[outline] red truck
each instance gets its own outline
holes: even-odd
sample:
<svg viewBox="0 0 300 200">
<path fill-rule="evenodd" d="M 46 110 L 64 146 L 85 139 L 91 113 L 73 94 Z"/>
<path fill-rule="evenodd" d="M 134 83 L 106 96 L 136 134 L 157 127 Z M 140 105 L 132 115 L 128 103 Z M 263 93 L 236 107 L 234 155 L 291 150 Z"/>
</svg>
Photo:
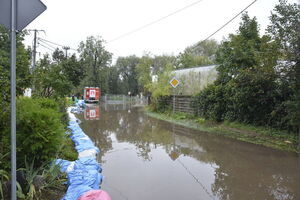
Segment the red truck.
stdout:
<svg viewBox="0 0 300 200">
<path fill-rule="evenodd" d="M 85 87 L 84 90 L 84 101 L 87 103 L 98 103 L 100 99 L 101 95 L 101 92 L 99 88 L 97 87 Z"/>
</svg>

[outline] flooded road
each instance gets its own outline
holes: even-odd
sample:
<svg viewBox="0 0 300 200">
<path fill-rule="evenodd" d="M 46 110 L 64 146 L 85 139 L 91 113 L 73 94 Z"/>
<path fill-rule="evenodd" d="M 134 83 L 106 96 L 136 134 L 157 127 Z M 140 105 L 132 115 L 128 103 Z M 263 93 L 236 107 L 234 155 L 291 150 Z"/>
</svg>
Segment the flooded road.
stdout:
<svg viewBox="0 0 300 200">
<path fill-rule="evenodd" d="M 143 109 L 124 105 L 104 105 L 100 107 L 88 108 L 84 114 L 78 116 L 82 122 L 80 126 L 102 151 L 97 158 L 102 165 L 104 178 L 102 188 L 111 194 L 113 200 L 194 200 L 248 200 L 253 199 L 262 200 L 266 199 L 291 200 L 300 200 L 300 160 L 299 155 L 275 150 L 222 137 L 197 131 L 151 118 L 144 114 Z"/>
</svg>

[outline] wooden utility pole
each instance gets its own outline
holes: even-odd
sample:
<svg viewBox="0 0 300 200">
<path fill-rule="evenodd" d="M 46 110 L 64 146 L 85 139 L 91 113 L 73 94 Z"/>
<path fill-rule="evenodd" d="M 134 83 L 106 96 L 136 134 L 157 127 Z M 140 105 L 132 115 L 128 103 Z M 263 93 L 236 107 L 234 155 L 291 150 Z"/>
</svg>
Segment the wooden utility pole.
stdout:
<svg viewBox="0 0 300 200">
<path fill-rule="evenodd" d="M 29 31 L 33 31 L 34 33 L 33 47 L 32 56 L 32 74 L 35 69 L 36 67 L 36 62 L 37 46 L 37 33 L 41 31 L 45 32 L 44 30 L 40 30 L 35 29 L 31 30 L 27 30 Z"/>
</svg>

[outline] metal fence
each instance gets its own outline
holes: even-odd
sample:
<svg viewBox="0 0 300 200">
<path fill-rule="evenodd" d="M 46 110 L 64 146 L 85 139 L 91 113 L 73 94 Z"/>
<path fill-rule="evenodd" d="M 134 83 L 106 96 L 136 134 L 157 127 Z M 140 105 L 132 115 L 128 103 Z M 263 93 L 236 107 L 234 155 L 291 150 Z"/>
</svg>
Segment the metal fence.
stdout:
<svg viewBox="0 0 300 200">
<path fill-rule="evenodd" d="M 124 104 L 129 103 L 139 105 L 147 105 L 148 103 L 148 101 L 146 97 L 142 96 L 143 97 L 138 96 L 134 96 L 120 95 L 106 94 L 106 95 L 102 97 L 102 101 L 103 101 L 108 104 Z"/>
</svg>

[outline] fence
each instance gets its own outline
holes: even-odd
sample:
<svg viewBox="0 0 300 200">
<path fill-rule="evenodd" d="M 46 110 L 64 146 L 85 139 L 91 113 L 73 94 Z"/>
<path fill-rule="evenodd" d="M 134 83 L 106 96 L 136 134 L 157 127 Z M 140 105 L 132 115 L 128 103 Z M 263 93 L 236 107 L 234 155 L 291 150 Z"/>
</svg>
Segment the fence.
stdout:
<svg viewBox="0 0 300 200">
<path fill-rule="evenodd" d="M 192 101 L 192 97 L 187 95 L 175 95 L 175 112 L 181 112 L 190 114 L 194 114 L 195 112 L 192 106 L 191 105 Z M 170 97 L 165 97 L 158 100 L 160 104 L 162 104 L 166 106 L 168 106 L 172 109 L 173 109 L 174 103 L 174 96 L 168 96 Z"/>
<path fill-rule="evenodd" d="M 148 101 L 146 97 L 133 96 L 119 95 L 105 94 L 107 95 L 103 96 L 102 101 L 103 101 L 108 104 L 116 104 L 133 103 L 139 105 L 147 105 Z"/>
</svg>

